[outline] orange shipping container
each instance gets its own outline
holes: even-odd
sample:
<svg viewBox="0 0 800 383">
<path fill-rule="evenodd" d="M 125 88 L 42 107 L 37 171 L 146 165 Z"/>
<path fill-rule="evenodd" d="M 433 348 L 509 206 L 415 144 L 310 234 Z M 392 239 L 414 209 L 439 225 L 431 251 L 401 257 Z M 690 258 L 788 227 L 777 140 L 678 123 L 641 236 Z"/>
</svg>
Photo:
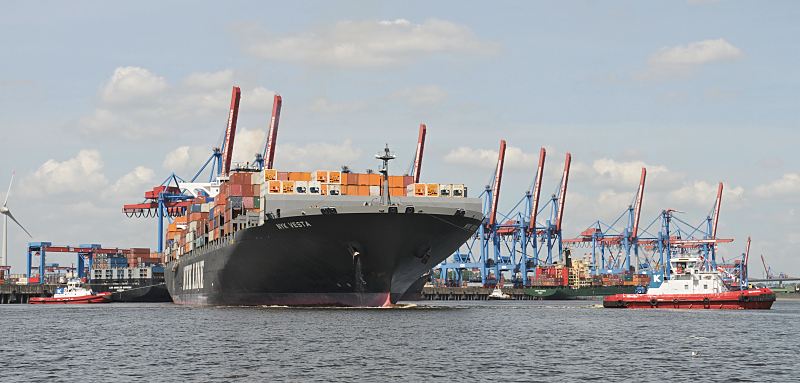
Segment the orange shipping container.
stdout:
<svg viewBox="0 0 800 383">
<path fill-rule="evenodd" d="M 328 182 L 331 183 L 337 183 L 335 184 L 341 183 L 341 173 L 338 171 L 331 171 L 329 172 L 328 173 Z"/>
<path fill-rule="evenodd" d="M 265 169 L 264 174 L 264 180 L 267 181 L 278 180 L 278 174 L 277 170 L 273 169 Z"/>
<path fill-rule="evenodd" d="M 404 187 L 403 182 L 403 176 L 389 176 L 389 184 L 390 188 L 403 187 Z"/>
<path fill-rule="evenodd" d="M 276 194 L 281 193 L 282 190 L 281 181 L 275 180 L 273 180 L 268 182 L 268 192 L 271 194 Z"/>
<path fill-rule="evenodd" d="M 373 186 L 380 186 L 382 183 L 382 178 L 380 174 L 368 174 L 369 178 L 369 181 L 368 185 Z"/>
<path fill-rule="evenodd" d="M 328 181 L 328 172 L 326 171 L 315 171 L 313 175 L 315 179 L 313 180 L 323 183 L 327 183 Z"/>
<path fill-rule="evenodd" d="M 288 176 L 288 180 L 293 181 L 311 181 L 311 174 L 308 172 L 289 172 Z"/>
<path fill-rule="evenodd" d="M 434 196 L 434 197 L 439 195 L 439 184 L 427 184 L 427 196 Z"/>
<path fill-rule="evenodd" d="M 370 194 L 368 185 L 359 185 L 358 188 L 357 195 L 360 196 L 369 196 Z"/>
<path fill-rule="evenodd" d="M 426 188 L 427 190 L 426 184 L 421 184 L 417 183 L 419 184 L 414 184 L 414 195 L 418 197 L 422 197 L 426 196 Z"/>
<path fill-rule="evenodd" d="M 403 187 L 391 187 L 390 190 L 390 196 L 405 196 L 406 194 L 406 189 Z"/>
<path fill-rule="evenodd" d="M 282 193 L 286 194 L 290 194 L 294 193 L 294 185 L 295 185 L 294 181 L 283 181 L 282 184 Z"/>
</svg>

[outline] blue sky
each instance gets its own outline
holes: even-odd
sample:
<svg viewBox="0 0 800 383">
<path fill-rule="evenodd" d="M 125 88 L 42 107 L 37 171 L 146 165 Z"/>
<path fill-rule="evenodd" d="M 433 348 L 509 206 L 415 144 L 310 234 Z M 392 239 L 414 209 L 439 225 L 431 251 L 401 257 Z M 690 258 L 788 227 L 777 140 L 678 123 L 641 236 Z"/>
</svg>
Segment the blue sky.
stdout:
<svg viewBox="0 0 800 383">
<path fill-rule="evenodd" d="M 726 1 L 650 2 L 455 2 L 228 2 L 144 2 L 117 4 L 101 2 L 11 2 L 0 11 L 0 126 L 4 143 L 0 180 L 5 186 L 13 168 L 18 178 L 9 206 L 38 239 L 62 243 L 98 242 L 122 246 L 154 246 L 154 223 L 123 218 L 119 205 L 136 201 L 144 190 L 175 170 L 185 175 L 198 166 L 223 131 L 231 85 L 238 84 L 243 90 L 238 159 L 247 161 L 262 145 L 273 91 L 285 97 L 276 158 L 277 167 L 310 170 L 348 164 L 357 170 L 378 167 L 371 155 L 388 142 L 400 155 L 395 168 L 404 171 L 413 153 L 418 123 L 430 126 L 422 179 L 432 182 L 463 182 L 478 191 L 491 175 L 498 139 L 507 138 L 511 150 L 501 206 L 509 209 L 531 183 L 539 146 L 548 147 L 549 182 L 554 187 L 564 151 L 572 151 L 575 163 L 567 204 L 565 235 L 576 234 L 597 218 L 612 219 L 630 201 L 641 164 L 650 169 L 642 221 L 648 221 L 664 207 L 680 208 L 691 222 L 700 220 L 710 209 L 716 181 L 726 182 L 719 234 L 737 239 L 723 251 L 740 253 L 747 235 L 753 235 L 753 254 L 763 253 L 773 268 L 797 274 L 800 221 L 796 208 L 800 195 L 800 165 L 796 153 L 800 120 L 799 74 L 800 5 L 789 1 L 767 3 Z M 19 230 L 10 229 L 11 265 L 21 268 L 26 240 Z"/>
</svg>

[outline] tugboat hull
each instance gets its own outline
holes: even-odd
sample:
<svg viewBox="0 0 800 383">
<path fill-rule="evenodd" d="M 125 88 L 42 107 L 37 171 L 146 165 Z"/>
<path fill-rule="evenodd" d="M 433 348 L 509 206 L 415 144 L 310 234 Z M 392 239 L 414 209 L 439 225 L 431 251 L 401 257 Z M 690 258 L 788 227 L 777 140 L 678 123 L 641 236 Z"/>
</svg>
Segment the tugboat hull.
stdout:
<svg viewBox="0 0 800 383">
<path fill-rule="evenodd" d="M 618 294 L 605 297 L 602 305 L 607 308 L 665 309 L 770 309 L 776 298 L 775 294 L 768 288 L 760 288 L 741 291 L 732 291 L 715 294 L 661 294 L 657 295 L 641 294 Z"/>
</svg>

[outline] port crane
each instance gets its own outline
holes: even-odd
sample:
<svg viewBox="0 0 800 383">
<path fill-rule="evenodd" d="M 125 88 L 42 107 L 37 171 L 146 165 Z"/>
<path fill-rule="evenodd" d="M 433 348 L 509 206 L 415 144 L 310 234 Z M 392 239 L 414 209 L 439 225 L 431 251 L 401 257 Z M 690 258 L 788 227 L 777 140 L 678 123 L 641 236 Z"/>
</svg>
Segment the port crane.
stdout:
<svg viewBox="0 0 800 383">
<path fill-rule="evenodd" d="M 44 276 L 46 269 L 46 257 L 47 253 L 71 253 L 76 255 L 76 267 L 79 278 L 90 277 L 86 275 L 86 270 L 92 270 L 93 264 L 94 256 L 102 254 L 111 255 L 117 254 L 127 256 L 133 253 L 133 249 L 125 248 L 106 248 L 99 244 L 81 244 L 77 246 L 65 245 L 55 245 L 51 242 L 40 241 L 38 242 L 29 242 L 27 249 L 27 259 L 26 276 L 31 279 L 32 275 L 31 270 L 38 269 L 39 280 L 39 284 L 45 284 Z M 39 267 L 33 267 L 33 256 L 39 256 Z"/>
<path fill-rule="evenodd" d="M 590 270 L 594 276 L 603 273 L 612 274 L 626 272 L 631 272 L 631 252 L 639 260 L 639 224 L 644 194 L 646 178 L 646 168 L 642 167 L 638 188 L 633 201 L 622 214 L 617 217 L 610 225 L 598 220 L 585 230 L 577 238 L 565 239 L 564 243 L 579 247 L 591 246 L 591 265 Z M 626 226 L 620 230 L 615 227 L 626 217 Z M 648 267 L 647 263 L 639 264 L 640 270 Z"/>
<path fill-rule="evenodd" d="M 419 131 L 417 145 L 415 154 L 414 159 L 409 170 L 407 174 L 413 177 L 413 183 L 419 183 L 423 156 L 426 133 L 427 129 L 426 124 L 422 123 L 419 126 Z"/>
<path fill-rule="evenodd" d="M 203 196 L 213 198 L 219 193 L 220 180 L 224 180 L 230 172 L 241 96 L 241 89 L 237 86 L 233 86 L 225 134 L 222 149 L 214 148 L 211 156 L 189 182 L 187 182 L 173 173 L 158 186 L 144 193 L 144 201 L 140 203 L 123 205 L 123 213 L 130 218 L 137 217 L 153 217 L 157 218 L 158 253 L 163 253 L 164 243 L 164 220 L 176 216 L 183 215 L 191 204 L 192 199 Z M 196 182 L 198 178 L 211 163 L 209 182 Z M 214 172 L 215 167 L 217 171 L 215 176 Z"/>
<path fill-rule="evenodd" d="M 274 165 L 274 157 L 277 140 L 277 136 L 281 110 L 282 106 L 282 98 L 279 94 L 274 95 L 273 104 L 266 142 L 263 153 L 259 154 L 256 154 L 255 162 L 259 170 L 268 169 L 272 169 Z"/>
</svg>

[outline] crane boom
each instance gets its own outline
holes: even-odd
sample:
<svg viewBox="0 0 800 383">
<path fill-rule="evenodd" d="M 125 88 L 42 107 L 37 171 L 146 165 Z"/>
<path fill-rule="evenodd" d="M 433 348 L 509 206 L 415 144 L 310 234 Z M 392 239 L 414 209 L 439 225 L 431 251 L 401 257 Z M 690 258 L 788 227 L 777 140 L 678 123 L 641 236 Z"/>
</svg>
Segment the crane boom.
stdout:
<svg viewBox="0 0 800 383">
<path fill-rule="evenodd" d="M 532 207 L 529 225 L 528 229 L 528 233 L 534 232 L 536 228 L 536 217 L 537 219 L 539 201 L 541 190 L 541 184 L 543 176 L 546 154 L 546 150 L 543 146 L 540 150 L 539 159 L 532 197 L 533 199 L 532 203 Z"/>
<path fill-rule="evenodd" d="M 237 86 L 233 86 L 229 114 L 222 155 L 223 163 L 222 174 L 225 175 L 229 173 L 231 165 L 236 128 L 237 121 L 238 117 L 239 105 L 241 94 L 240 88 Z"/>
<path fill-rule="evenodd" d="M 423 156 L 424 146 L 426 134 L 426 124 L 422 123 L 419 127 L 419 131 L 417 148 L 415 158 L 413 170 L 414 183 L 419 183 L 420 177 L 421 168 Z"/>
<path fill-rule="evenodd" d="M 641 208 L 643 202 L 643 198 L 646 178 L 646 168 L 643 167 L 641 173 L 639 187 L 635 203 L 633 229 L 631 234 L 631 238 L 633 239 L 638 237 L 638 230 Z"/>
<path fill-rule="evenodd" d="M 742 268 L 744 271 L 745 278 L 747 277 L 748 273 L 748 266 L 750 247 L 751 241 L 751 237 L 749 236 L 748 235 L 746 249 L 745 253 L 744 262 L 742 266 Z"/>
<path fill-rule="evenodd" d="M 493 188 L 491 210 L 489 222 L 489 226 L 492 227 L 496 222 L 496 216 L 498 203 L 499 199 L 501 182 L 502 178 L 503 169 L 506 146 L 506 141 L 501 139 L 500 144 L 500 149 L 498 157 L 498 161 L 496 171 Z"/>
<path fill-rule="evenodd" d="M 556 231 L 560 232 L 561 228 L 567 190 L 568 180 L 571 161 L 571 153 L 567 152 L 566 156 L 564 169 L 562 177 L 562 182 L 559 194 L 558 203 L 558 214 L 556 224 Z"/>
<path fill-rule="evenodd" d="M 762 253 L 761 258 L 762 262 L 765 272 L 766 279 L 771 279 L 771 278 L 768 267 Z"/>
<path fill-rule="evenodd" d="M 263 153 L 264 165 L 265 169 L 272 169 L 274 161 L 275 148 L 279 123 L 282 104 L 282 97 L 277 94 L 274 97 L 273 106 L 265 148 Z"/>
<path fill-rule="evenodd" d="M 712 231 L 712 238 L 716 238 L 717 228 L 718 223 L 723 191 L 723 184 L 721 181 L 718 186 L 718 191 L 716 199 L 714 213 Z"/>
</svg>

